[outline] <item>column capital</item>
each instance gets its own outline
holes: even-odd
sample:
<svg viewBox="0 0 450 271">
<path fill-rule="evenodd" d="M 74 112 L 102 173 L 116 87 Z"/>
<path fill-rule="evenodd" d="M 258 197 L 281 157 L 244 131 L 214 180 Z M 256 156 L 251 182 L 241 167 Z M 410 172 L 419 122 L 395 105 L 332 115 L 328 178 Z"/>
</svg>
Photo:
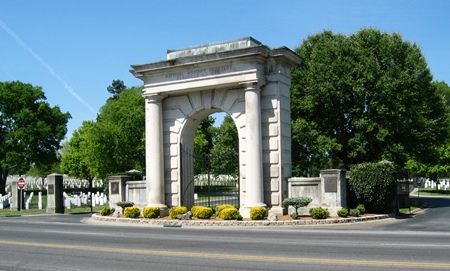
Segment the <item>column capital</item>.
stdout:
<svg viewBox="0 0 450 271">
<path fill-rule="evenodd" d="M 264 84 L 263 82 L 257 81 L 252 81 L 248 82 L 243 82 L 239 84 L 245 87 L 244 88 L 246 91 L 249 90 L 259 91 L 261 86 L 265 85 Z"/>
<path fill-rule="evenodd" d="M 158 93 L 158 94 L 143 95 L 146 100 L 151 103 L 154 103 L 162 101 L 163 99 L 167 97 L 167 95 L 163 95 Z"/>
</svg>

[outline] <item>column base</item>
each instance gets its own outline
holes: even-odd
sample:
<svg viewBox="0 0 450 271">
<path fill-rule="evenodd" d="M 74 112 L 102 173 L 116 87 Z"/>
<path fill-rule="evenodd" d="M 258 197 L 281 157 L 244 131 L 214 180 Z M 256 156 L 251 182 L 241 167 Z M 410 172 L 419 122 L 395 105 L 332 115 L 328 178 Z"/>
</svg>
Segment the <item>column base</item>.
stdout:
<svg viewBox="0 0 450 271">
<path fill-rule="evenodd" d="M 268 206 L 264 203 L 260 202 L 261 203 L 256 203 L 246 204 L 238 210 L 243 218 L 250 218 L 250 209 L 253 207 L 266 207 Z"/>
<path fill-rule="evenodd" d="M 162 204 L 147 204 L 148 207 L 152 207 L 156 206 L 160 208 L 160 217 L 164 217 L 169 215 L 169 209 L 166 205 Z"/>
</svg>

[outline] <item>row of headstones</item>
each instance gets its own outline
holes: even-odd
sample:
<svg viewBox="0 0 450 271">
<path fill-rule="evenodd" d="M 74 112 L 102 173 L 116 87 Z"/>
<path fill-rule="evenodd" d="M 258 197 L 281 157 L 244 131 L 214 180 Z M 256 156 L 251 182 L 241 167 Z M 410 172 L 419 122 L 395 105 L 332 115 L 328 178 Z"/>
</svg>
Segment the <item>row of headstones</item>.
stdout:
<svg viewBox="0 0 450 271">
<path fill-rule="evenodd" d="M 25 202 L 25 208 L 26 210 L 30 209 L 30 206 L 34 197 L 34 192 L 30 192 L 30 193 L 27 198 L 27 196 L 25 191 L 23 191 L 23 198 L 26 199 Z M 43 207 L 42 206 L 42 192 L 38 192 L 38 208 L 40 211 Z"/>
<path fill-rule="evenodd" d="M 26 176 L 22 178 L 25 178 L 26 186 L 28 190 L 42 190 L 47 188 L 47 178 L 39 178 L 27 176 Z M 65 189 L 72 188 L 87 188 L 91 185 L 89 185 L 89 181 L 85 180 L 71 179 L 67 178 L 63 180 L 63 184 Z M 93 182 L 92 186 L 95 187 L 102 187 L 103 185 L 103 180 L 93 180 Z M 11 181 L 16 180 L 20 177 L 18 176 L 9 176 L 7 182 L 7 186 L 9 187 Z"/>
<path fill-rule="evenodd" d="M 89 185 L 89 181 L 85 180 L 71 179 L 64 179 L 63 184 L 65 189 L 72 188 L 87 188 L 91 185 Z M 103 180 L 93 180 L 92 183 L 92 187 L 102 187 L 103 185 Z"/>
<path fill-rule="evenodd" d="M 450 180 L 438 180 L 437 183 L 433 181 L 427 180 L 426 180 L 424 184 L 425 189 L 426 188 L 430 188 L 435 189 L 437 185 L 437 189 L 439 190 L 443 189 L 448 190 L 450 186 Z"/>
<path fill-rule="evenodd" d="M 11 198 L 11 193 L 8 193 L 8 194 L 4 196 L 1 193 L 0 196 L 0 209 L 3 209 L 7 207 L 11 206 L 12 196 Z M 26 198 L 25 203 L 25 209 L 29 209 L 29 207 L 32 201 L 34 196 L 34 192 L 31 192 L 28 197 L 27 199 L 26 196 L 26 192 L 23 192 L 23 197 Z M 42 192 L 39 192 L 38 195 L 38 209 L 42 209 Z"/>
<path fill-rule="evenodd" d="M 6 207 L 10 206 L 11 198 L 11 193 L 6 194 L 8 195 L 4 195 L 0 194 L 0 209 L 4 209 Z"/>
<path fill-rule="evenodd" d="M 91 192 L 86 193 L 82 193 L 79 195 L 68 195 L 68 194 L 64 192 L 63 194 L 64 198 L 64 206 L 66 209 L 70 209 L 72 205 L 79 207 L 83 204 L 87 204 L 91 196 Z M 100 193 L 98 192 L 94 194 L 92 194 L 92 207 L 94 207 L 98 205 L 101 206 L 107 203 L 108 203 L 107 197 L 104 193 Z"/>
</svg>

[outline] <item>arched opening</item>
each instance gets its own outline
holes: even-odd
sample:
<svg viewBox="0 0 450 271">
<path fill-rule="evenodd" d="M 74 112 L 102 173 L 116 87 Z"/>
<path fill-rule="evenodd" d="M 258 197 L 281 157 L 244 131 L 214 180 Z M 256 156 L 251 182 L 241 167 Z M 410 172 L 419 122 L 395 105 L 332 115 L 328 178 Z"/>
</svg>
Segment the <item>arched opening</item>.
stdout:
<svg viewBox="0 0 450 271">
<path fill-rule="evenodd" d="M 181 205 L 186 206 L 189 208 L 195 205 L 206 206 L 214 208 L 218 205 L 225 204 L 235 205 L 238 209 L 240 205 L 239 196 L 239 142 L 238 131 L 232 117 L 224 113 L 217 113 L 205 116 L 205 112 L 196 115 L 191 124 L 187 123 L 186 128 L 183 132 L 181 147 Z M 200 120 L 199 116 L 203 116 L 204 118 Z"/>
</svg>

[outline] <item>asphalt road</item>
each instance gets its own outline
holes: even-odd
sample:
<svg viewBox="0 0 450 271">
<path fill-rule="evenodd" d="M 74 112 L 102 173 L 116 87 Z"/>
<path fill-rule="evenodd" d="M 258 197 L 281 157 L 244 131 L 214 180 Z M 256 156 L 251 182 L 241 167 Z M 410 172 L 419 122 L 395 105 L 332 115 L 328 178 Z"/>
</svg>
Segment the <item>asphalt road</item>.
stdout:
<svg viewBox="0 0 450 271">
<path fill-rule="evenodd" d="M 391 270 L 450 270 L 450 199 L 426 198 L 433 206 L 423 213 L 406 217 L 386 219 L 382 221 L 326 226 L 266 227 L 242 228 L 219 227 L 215 228 L 183 227 L 179 228 L 126 225 L 114 223 L 100 223 L 93 224 L 81 222 L 90 215 L 50 215 L 27 217 L 0 217 L 0 270 L 200 270 Z"/>
</svg>

